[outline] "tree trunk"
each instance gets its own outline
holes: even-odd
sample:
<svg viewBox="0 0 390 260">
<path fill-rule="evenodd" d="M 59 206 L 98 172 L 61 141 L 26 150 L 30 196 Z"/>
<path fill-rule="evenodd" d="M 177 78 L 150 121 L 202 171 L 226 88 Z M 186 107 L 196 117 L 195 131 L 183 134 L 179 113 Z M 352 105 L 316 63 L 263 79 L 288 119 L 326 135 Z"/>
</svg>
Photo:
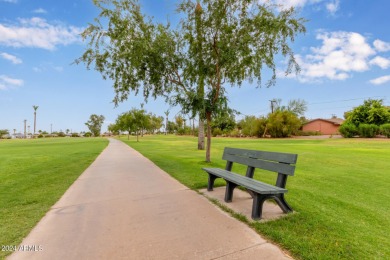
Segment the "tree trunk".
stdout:
<svg viewBox="0 0 390 260">
<path fill-rule="evenodd" d="M 211 157 L 211 113 L 209 112 L 206 113 L 207 123 L 207 143 L 206 158 L 206 162 L 211 162 L 210 155 Z"/>
<path fill-rule="evenodd" d="M 137 130 L 136 132 L 137 142 L 139 142 L 139 131 Z"/>
<path fill-rule="evenodd" d="M 192 135 L 195 136 L 195 129 L 194 120 L 193 118 L 192 125 Z"/>
<path fill-rule="evenodd" d="M 168 115 L 166 118 L 165 131 L 165 135 L 167 135 L 168 129 Z"/>
<path fill-rule="evenodd" d="M 204 132 L 204 122 L 200 115 L 199 115 L 198 136 L 198 150 L 203 150 L 205 149 L 204 140 L 205 139 Z"/>
<path fill-rule="evenodd" d="M 205 77 L 203 72 L 204 68 L 204 64 L 202 52 L 203 50 L 202 44 L 203 40 L 202 19 L 202 8 L 198 0 L 195 10 L 195 23 L 196 29 L 197 49 L 198 57 L 194 57 L 197 59 L 198 67 L 197 69 L 199 74 L 197 93 L 198 98 L 203 103 L 203 107 L 202 111 L 199 111 L 199 115 L 198 144 L 198 150 L 205 150 L 204 137 L 204 122 L 202 116 L 203 111 L 204 113 L 204 97 Z"/>
</svg>

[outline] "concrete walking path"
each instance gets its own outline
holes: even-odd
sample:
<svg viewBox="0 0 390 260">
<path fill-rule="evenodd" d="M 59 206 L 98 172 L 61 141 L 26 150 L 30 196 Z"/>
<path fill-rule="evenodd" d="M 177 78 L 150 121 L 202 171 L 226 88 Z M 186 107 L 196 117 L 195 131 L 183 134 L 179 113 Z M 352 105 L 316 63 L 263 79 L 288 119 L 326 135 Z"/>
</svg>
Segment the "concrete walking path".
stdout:
<svg viewBox="0 0 390 260">
<path fill-rule="evenodd" d="M 110 143 L 89 168 L 82 174 L 23 241 L 21 245 L 36 246 L 37 251 L 14 252 L 8 259 L 251 259 L 290 259 L 276 246 L 269 243 L 247 226 L 222 211 L 202 196 L 182 185 L 136 151 L 118 140 L 110 139 Z M 204 173 L 199 169 L 200 175 Z"/>
</svg>

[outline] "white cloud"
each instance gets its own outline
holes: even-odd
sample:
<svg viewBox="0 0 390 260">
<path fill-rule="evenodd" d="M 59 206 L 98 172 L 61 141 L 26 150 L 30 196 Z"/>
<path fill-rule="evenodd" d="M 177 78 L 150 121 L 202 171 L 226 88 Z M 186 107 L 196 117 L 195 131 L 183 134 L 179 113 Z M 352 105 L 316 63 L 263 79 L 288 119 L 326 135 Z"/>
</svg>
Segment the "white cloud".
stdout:
<svg viewBox="0 0 390 260">
<path fill-rule="evenodd" d="M 317 5 L 316 8 L 321 9 L 323 8 L 318 6 L 318 4 L 325 2 L 325 6 L 326 10 L 333 14 L 337 11 L 339 10 L 340 2 L 340 0 L 259 0 L 260 3 L 264 3 L 273 4 L 278 6 L 277 8 L 279 11 L 293 7 L 298 8 L 302 8 L 309 5 Z"/>
<path fill-rule="evenodd" d="M 58 72 L 63 72 L 64 68 L 60 66 L 56 66 L 52 68 Z"/>
<path fill-rule="evenodd" d="M 284 10 L 293 7 L 297 7 L 299 8 L 304 6 L 309 2 L 314 2 L 323 1 L 321 0 L 259 0 L 259 3 L 264 4 L 276 5 L 277 6 L 277 10 Z"/>
<path fill-rule="evenodd" d="M 33 71 L 35 72 L 39 72 L 37 73 L 42 72 L 45 70 L 43 68 L 37 67 L 33 67 Z"/>
<path fill-rule="evenodd" d="M 386 69 L 390 67 L 390 59 L 388 59 L 378 56 L 377 55 L 374 59 L 370 60 L 369 64 L 371 65 L 375 65 L 378 66 L 383 69 Z"/>
<path fill-rule="evenodd" d="M 373 44 L 377 51 L 382 52 L 386 52 L 390 51 L 390 43 L 382 41 L 377 39 L 378 40 L 375 40 Z"/>
<path fill-rule="evenodd" d="M 2 58 L 10 61 L 14 64 L 21 64 L 22 62 L 22 60 L 18 58 L 17 57 L 7 53 L 0 53 L 0 55 Z"/>
<path fill-rule="evenodd" d="M 339 0 L 336 0 L 332 1 L 326 4 L 326 9 L 332 14 L 336 13 L 337 12 L 339 8 L 340 2 Z"/>
<path fill-rule="evenodd" d="M 19 1 L 17 0 L 1 0 L 4 2 L 12 3 L 16 3 Z"/>
<path fill-rule="evenodd" d="M 303 82 L 311 82 L 323 78 L 327 78 L 333 80 L 344 80 L 350 77 L 352 72 L 363 72 L 369 70 L 370 66 L 370 57 L 376 53 L 374 49 L 367 42 L 365 37 L 358 33 L 339 31 L 337 32 L 319 32 L 317 35 L 317 39 L 322 41 L 322 45 L 319 47 L 313 47 L 310 49 L 311 53 L 304 56 L 297 55 L 296 58 L 302 69 L 301 73 L 298 79 Z M 385 64 L 381 59 L 373 59 L 372 64 L 385 66 Z"/>
<path fill-rule="evenodd" d="M 32 69 L 34 72 L 39 73 L 51 71 L 61 72 L 60 73 L 64 71 L 64 67 L 60 66 L 56 66 L 51 63 L 44 63 L 37 66 L 34 66 Z"/>
<path fill-rule="evenodd" d="M 5 90 L 11 88 L 22 86 L 24 83 L 24 81 L 20 79 L 16 79 L 9 77 L 5 75 L 0 75 L 0 88 L 1 90 Z"/>
<path fill-rule="evenodd" d="M 79 41 L 79 35 L 82 31 L 82 28 L 57 24 L 53 25 L 48 23 L 45 19 L 36 17 L 29 19 L 19 19 L 19 25 L 8 25 L 0 24 L 0 35 L 2 36 L 0 39 L 0 45 L 16 47 L 32 47 L 52 50 L 59 45 L 68 45 Z"/>
<path fill-rule="evenodd" d="M 380 85 L 390 81 L 390 75 L 386 75 L 388 76 L 384 76 L 368 81 L 372 84 L 376 85 Z"/>
<path fill-rule="evenodd" d="M 41 14 L 45 14 L 48 12 L 46 10 L 42 8 L 37 8 L 39 9 L 36 9 L 32 12 L 35 13 Z"/>
</svg>

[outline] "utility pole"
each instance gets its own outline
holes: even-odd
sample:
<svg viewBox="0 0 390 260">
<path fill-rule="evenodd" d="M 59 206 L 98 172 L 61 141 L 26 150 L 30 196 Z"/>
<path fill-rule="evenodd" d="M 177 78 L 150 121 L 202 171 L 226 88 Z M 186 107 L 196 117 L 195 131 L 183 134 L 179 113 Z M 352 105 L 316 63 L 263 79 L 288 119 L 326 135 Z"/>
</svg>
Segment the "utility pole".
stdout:
<svg viewBox="0 0 390 260">
<path fill-rule="evenodd" d="M 27 121 L 25 118 L 24 123 L 24 136 L 25 140 L 27 136 L 26 133 L 26 125 Z"/>
<path fill-rule="evenodd" d="M 271 103 L 271 112 L 273 115 L 274 111 L 274 104 L 276 101 L 274 98 L 273 100 L 269 100 Z"/>
<path fill-rule="evenodd" d="M 52 123 L 51 126 L 51 130 L 50 134 L 52 134 Z"/>
</svg>

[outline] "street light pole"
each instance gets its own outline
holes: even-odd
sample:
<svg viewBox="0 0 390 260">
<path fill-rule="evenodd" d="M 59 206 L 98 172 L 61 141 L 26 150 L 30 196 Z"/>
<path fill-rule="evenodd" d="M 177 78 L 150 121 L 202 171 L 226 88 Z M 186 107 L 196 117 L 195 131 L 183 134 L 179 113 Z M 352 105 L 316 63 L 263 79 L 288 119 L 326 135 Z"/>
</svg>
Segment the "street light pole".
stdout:
<svg viewBox="0 0 390 260">
<path fill-rule="evenodd" d="M 26 140 L 27 135 L 26 137 L 26 125 L 27 121 L 25 118 L 24 123 L 24 137 Z"/>
<path fill-rule="evenodd" d="M 273 100 L 269 100 L 271 103 L 271 112 L 273 115 L 274 111 L 274 104 L 276 101 L 274 98 Z"/>
</svg>

